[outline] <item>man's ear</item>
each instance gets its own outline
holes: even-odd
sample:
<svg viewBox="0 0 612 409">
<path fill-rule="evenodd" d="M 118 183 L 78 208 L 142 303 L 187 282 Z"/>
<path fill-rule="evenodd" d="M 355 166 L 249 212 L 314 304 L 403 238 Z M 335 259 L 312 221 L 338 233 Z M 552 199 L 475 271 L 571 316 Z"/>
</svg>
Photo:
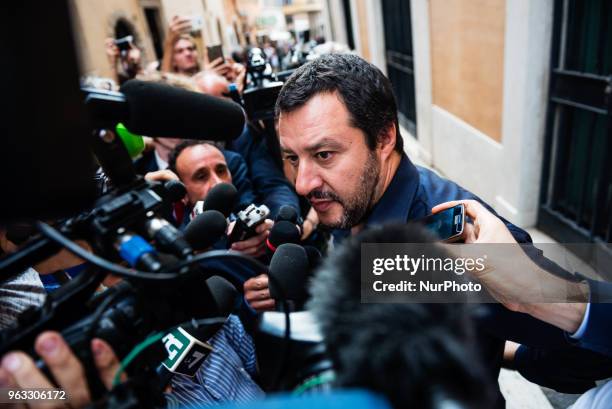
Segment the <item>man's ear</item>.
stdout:
<svg viewBox="0 0 612 409">
<path fill-rule="evenodd" d="M 380 150 L 381 155 L 381 159 L 386 160 L 391 154 L 395 149 L 397 134 L 397 129 L 395 123 L 391 123 L 379 136 L 377 145 Z"/>
</svg>

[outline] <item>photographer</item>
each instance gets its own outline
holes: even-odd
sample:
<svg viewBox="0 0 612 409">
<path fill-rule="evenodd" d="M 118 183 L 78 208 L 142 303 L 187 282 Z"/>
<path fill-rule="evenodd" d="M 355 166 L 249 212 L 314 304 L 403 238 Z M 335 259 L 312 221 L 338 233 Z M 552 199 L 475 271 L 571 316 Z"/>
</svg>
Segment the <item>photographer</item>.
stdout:
<svg viewBox="0 0 612 409">
<path fill-rule="evenodd" d="M 135 78 L 138 74 L 143 74 L 142 60 L 142 54 L 140 49 L 133 43 L 129 35 L 128 37 L 119 40 L 122 42 L 122 50 L 117 44 L 117 40 L 108 37 L 105 42 L 107 58 L 111 66 L 113 80 L 120 85 L 129 80 Z"/>
</svg>

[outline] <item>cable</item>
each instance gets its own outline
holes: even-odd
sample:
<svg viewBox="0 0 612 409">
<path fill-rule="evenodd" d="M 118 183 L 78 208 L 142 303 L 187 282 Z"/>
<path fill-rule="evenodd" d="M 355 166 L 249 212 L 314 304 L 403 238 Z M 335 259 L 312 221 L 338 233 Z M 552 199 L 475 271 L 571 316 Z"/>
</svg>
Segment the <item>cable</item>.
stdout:
<svg viewBox="0 0 612 409">
<path fill-rule="evenodd" d="M 188 260 L 184 260 L 175 265 L 170 268 L 163 270 L 165 274 L 169 271 L 179 270 L 192 264 L 210 260 L 227 259 L 231 259 L 235 261 L 241 261 L 258 271 L 262 273 L 268 274 L 269 270 L 267 266 L 255 259 L 233 250 L 211 250 L 197 255 Z"/>
<path fill-rule="evenodd" d="M 39 230 L 44 236 L 66 248 L 67 250 L 104 270 L 106 270 L 118 276 L 126 278 L 141 279 L 160 281 L 171 280 L 177 278 L 178 273 L 170 271 L 176 271 L 193 264 L 208 260 L 229 258 L 237 261 L 241 261 L 250 266 L 263 273 L 268 273 L 268 267 L 262 263 L 250 257 L 234 251 L 220 250 L 215 250 L 199 254 L 187 260 L 182 261 L 176 265 L 166 269 L 158 273 L 152 273 L 133 269 L 129 269 L 114 263 L 108 261 L 96 255 L 85 250 L 54 228 L 43 222 L 38 221 L 36 225 Z"/>
<path fill-rule="evenodd" d="M 37 221 L 36 225 L 39 231 L 47 238 L 58 243 L 72 253 L 89 262 L 120 277 L 138 279 L 144 279 L 160 281 L 169 280 L 176 278 L 178 274 L 158 273 L 152 273 L 126 268 L 115 263 L 110 262 L 94 254 L 87 251 L 79 246 L 54 228 L 43 222 Z"/>
<path fill-rule="evenodd" d="M 112 387 L 117 386 L 120 382 L 120 378 L 122 374 L 130 363 L 143 351 L 156 342 L 162 339 L 164 335 L 163 331 L 152 334 L 143 341 L 135 346 L 125 358 L 121 361 L 120 366 L 115 375 L 113 379 Z"/>
<path fill-rule="evenodd" d="M 309 379 L 305 382 L 298 386 L 291 394 L 297 395 L 301 395 L 308 390 L 318 386 L 326 384 L 335 380 L 336 379 L 335 375 L 333 371 L 326 371 Z"/>
</svg>

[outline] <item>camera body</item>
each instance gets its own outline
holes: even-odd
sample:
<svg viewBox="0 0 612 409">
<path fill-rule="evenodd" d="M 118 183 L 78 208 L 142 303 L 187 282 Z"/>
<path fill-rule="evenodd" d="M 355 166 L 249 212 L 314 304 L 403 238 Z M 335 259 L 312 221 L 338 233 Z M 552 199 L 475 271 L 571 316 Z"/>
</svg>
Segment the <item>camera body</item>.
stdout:
<svg viewBox="0 0 612 409">
<path fill-rule="evenodd" d="M 133 42 L 134 39 L 132 35 L 129 35 L 124 37 L 117 39 L 114 40 L 114 44 L 117 46 L 123 56 L 132 46 Z"/>
<path fill-rule="evenodd" d="M 256 235 L 256 227 L 262 223 L 263 223 L 270 213 L 270 211 L 268 207 L 264 205 L 256 206 L 255 204 L 251 204 L 246 209 L 239 212 L 238 213 L 235 225 L 228 240 L 228 245 L 238 241 L 242 241 Z"/>
</svg>

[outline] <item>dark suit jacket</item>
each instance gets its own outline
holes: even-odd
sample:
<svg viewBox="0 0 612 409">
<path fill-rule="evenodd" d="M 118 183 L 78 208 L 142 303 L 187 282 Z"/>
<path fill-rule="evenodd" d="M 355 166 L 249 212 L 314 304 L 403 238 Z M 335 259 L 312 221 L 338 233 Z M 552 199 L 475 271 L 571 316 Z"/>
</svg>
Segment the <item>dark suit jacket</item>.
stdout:
<svg viewBox="0 0 612 409">
<path fill-rule="evenodd" d="M 496 380 L 500 367 L 505 340 L 512 340 L 523 345 L 516 357 L 516 365 L 524 376 L 539 384 L 570 393 L 584 392 L 594 385 L 594 380 L 612 376 L 612 365 L 606 356 L 580 348 L 573 344 L 562 330 L 524 314 L 510 311 L 500 304 L 483 304 L 478 308 L 475 323 L 477 327 L 483 359 Z M 451 200 L 472 199 L 479 201 L 495 214 L 494 210 L 475 195 L 453 182 L 443 178 L 428 169 L 418 167 L 411 163 L 407 156 L 403 155 L 398 169 L 386 191 L 371 211 L 366 221 L 366 225 L 389 223 L 400 223 L 421 218 L 431 213 L 431 207 Z M 518 243 L 532 243 L 531 238 L 528 233 L 499 216 Z M 334 235 L 337 240 L 348 235 L 349 231 L 334 231 Z M 536 258 L 544 256 L 536 248 L 532 255 Z M 601 339 L 601 335 L 594 334 L 592 340 Z M 539 260 L 543 263 L 554 264 L 548 260 Z M 542 360 L 544 352 L 549 359 Z"/>
</svg>

